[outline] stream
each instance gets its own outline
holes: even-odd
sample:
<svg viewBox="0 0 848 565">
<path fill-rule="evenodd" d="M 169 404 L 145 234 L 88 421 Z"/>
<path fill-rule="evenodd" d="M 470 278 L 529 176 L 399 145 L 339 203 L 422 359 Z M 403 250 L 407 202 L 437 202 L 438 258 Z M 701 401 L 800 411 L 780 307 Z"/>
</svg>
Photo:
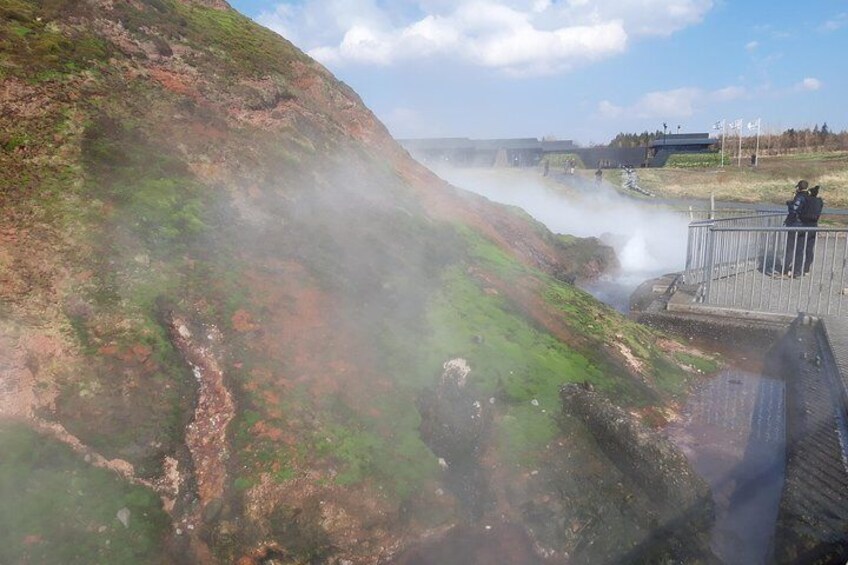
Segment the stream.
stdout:
<svg viewBox="0 0 848 565">
<path fill-rule="evenodd" d="M 716 519 L 711 536 L 710 546 L 714 554 L 729 565 L 767 563 L 771 560 L 774 531 L 784 476 L 785 444 L 784 381 L 765 374 L 764 351 L 735 342 L 727 351 L 721 351 L 728 364 L 721 372 L 697 385 L 683 408 L 681 418 L 666 429 L 666 434 L 683 452 L 696 472 L 710 485 L 716 507 Z M 673 202 L 649 202 L 626 198 L 605 182 L 599 185 L 575 177 L 560 175 L 552 182 L 566 182 L 569 190 L 556 190 L 535 171 L 462 170 L 454 169 L 436 172 L 453 184 L 501 203 L 520 207 L 555 233 L 598 238 L 615 249 L 620 265 L 617 271 L 580 287 L 623 313 L 628 313 L 630 295 L 642 282 L 684 268 L 689 214 L 672 211 L 663 205 L 682 204 Z"/>
</svg>

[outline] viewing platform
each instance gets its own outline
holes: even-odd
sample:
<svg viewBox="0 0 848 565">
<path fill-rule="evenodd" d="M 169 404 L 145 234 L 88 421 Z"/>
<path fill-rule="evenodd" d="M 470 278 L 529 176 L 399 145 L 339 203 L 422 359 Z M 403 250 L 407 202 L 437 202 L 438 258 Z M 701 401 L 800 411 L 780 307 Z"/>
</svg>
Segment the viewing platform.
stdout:
<svg viewBox="0 0 848 565">
<path fill-rule="evenodd" d="M 690 335 L 704 335 L 705 331 L 731 334 L 743 341 L 752 340 L 759 331 L 773 336 L 763 351 L 774 372 L 785 382 L 785 402 L 776 409 L 786 423 L 785 472 L 774 542 L 774 563 L 845 562 L 848 557 L 848 230 L 846 214 L 823 216 L 818 228 L 790 228 L 782 226 L 784 214 L 765 212 L 730 218 L 698 221 L 690 223 L 685 271 L 645 284 L 633 299 L 641 321 L 686 328 Z M 771 406 L 764 396 L 757 401 Z"/>
</svg>

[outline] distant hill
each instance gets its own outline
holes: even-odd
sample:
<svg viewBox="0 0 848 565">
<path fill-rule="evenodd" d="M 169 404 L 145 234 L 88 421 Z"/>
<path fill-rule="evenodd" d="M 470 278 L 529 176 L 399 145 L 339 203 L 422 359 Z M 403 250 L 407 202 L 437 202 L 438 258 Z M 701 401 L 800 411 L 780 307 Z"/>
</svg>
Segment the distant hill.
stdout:
<svg viewBox="0 0 848 565">
<path fill-rule="evenodd" d="M 522 213 L 450 187 L 408 156 L 352 90 L 285 40 L 215 0 L 0 0 L 0 447 L 0 498 L 18 510 L 0 514 L 0 563 L 256 562 L 270 556 L 281 562 L 378 562 L 459 521 L 510 520 L 531 525 L 566 520 L 574 508 L 557 502 L 555 476 L 530 485 L 528 476 L 565 452 L 546 448 L 567 437 L 603 470 L 590 440 L 557 425 L 559 384 L 589 381 L 619 404 L 649 415 L 683 390 L 687 376 L 662 339 L 618 315 L 570 284 L 577 278 L 597 276 L 615 261 L 610 250 L 593 241 L 558 237 Z M 480 503 L 471 510 L 461 485 L 446 479 L 436 448 L 422 437 L 422 401 L 437 392 L 445 361 L 463 358 L 471 369 L 463 398 L 485 414 L 486 424 L 471 449 Z M 539 534 L 539 543 L 563 553 L 576 543 L 566 527 Z"/>
</svg>

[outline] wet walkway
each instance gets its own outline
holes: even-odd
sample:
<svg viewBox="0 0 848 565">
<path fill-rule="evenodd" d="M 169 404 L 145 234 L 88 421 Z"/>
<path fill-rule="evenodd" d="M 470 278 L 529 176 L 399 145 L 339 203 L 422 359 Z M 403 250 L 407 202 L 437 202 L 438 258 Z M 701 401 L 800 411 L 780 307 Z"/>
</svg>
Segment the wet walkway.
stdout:
<svg viewBox="0 0 848 565">
<path fill-rule="evenodd" d="M 711 550 L 728 565 L 766 563 L 771 561 L 771 550 L 784 476 L 785 438 L 785 390 L 783 381 L 740 370 L 730 369 L 704 383 L 691 397 L 684 409 L 683 418 L 668 429 L 669 436 L 685 454 L 695 469 L 710 485 L 716 505 L 716 521 L 712 533 Z"/>
</svg>

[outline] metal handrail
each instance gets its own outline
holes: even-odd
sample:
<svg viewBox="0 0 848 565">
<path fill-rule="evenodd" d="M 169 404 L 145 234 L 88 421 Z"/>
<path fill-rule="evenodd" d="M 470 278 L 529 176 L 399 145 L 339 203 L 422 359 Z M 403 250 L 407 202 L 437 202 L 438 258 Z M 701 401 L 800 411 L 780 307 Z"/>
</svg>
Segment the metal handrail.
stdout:
<svg viewBox="0 0 848 565">
<path fill-rule="evenodd" d="M 707 266 L 712 253 L 709 247 L 709 230 L 719 226 L 740 224 L 745 225 L 762 224 L 766 226 L 779 225 L 786 214 L 775 212 L 767 212 L 763 211 L 754 215 L 717 219 L 701 220 L 690 223 L 688 229 L 687 256 L 683 279 L 685 284 L 702 284 L 706 282 L 708 275 Z"/>
<path fill-rule="evenodd" d="M 691 280 L 699 286 L 695 299 L 706 304 L 752 311 L 823 314 L 842 314 L 843 304 L 848 304 L 848 228 L 831 227 L 781 226 L 731 226 L 713 224 L 706 228 L 706 239 L 702 244 L 705 265 L 692 273 L 699 275 Z M 690 229 L 690 237 L 701 234 Z M 690 251 L 694 242 L 690 239 Z"/>
</svg>

